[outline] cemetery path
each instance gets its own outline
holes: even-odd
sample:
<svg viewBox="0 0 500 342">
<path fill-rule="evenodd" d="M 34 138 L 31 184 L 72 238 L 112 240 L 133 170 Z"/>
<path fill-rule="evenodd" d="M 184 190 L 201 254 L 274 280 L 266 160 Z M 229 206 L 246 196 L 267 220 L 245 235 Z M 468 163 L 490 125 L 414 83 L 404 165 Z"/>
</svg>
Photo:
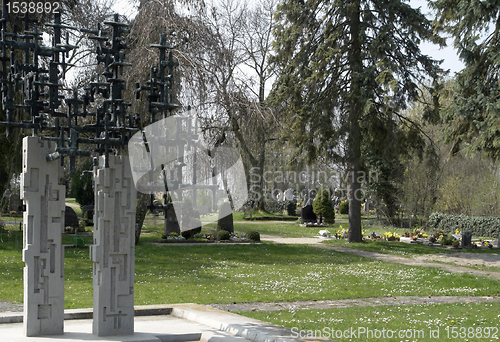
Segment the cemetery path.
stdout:
<svg viewBox="0 0 500 342">
<path fill-rule="evenodd" d="M 346 308 L 350 307 L 387 305 L 392 306 L 409 305 L 432 304 L 472 303 L 487 303 L 500 302 L 500 296 L 486 297 L 454 296 L 437 296 L 433 297 L 429 296 L 424 297 L 412 296 L 402 296 L 398 297 L 378 297 L 364 298 L 329 300 L 298 301 L 280 302 L 270 302 L 264 303 L 260 302 L 246 303 L 218 304 L 211 304 L 207 306 L 230 312 L 237 311 L 273 311 L 284 310 L 317 309 Z"/>
<path fill-rule="evenodd" d="M 473 269 L 465 266 L 478 265 L 483 265 L 487 266 L 500 267 L 500 256 L 496 254 L 470 254 L 466 256 L 457 256 L 441 254 L 440 255 L 432 254 L 410 258 L 385 254 L 381 253 L 357 250 L 344 247 L 331 246 L 321 243 L 318 238 L 287 238 L 265 235 L 261 235 L 261 241 L 269 241 L 277 243 L 294 244 L 304 244 L 322 248 L 334 250 L 342 253 L 346 253 L 379 260 L 386 262 L 392 262 L 411 266 L 430 267 L 435 267 L 453 273 L 465 273 L 477 276 L 481 276 L 496 280 L 500 280 L 500 272 Z M 451 265 L 444 263 L 452 263 Z M 434 262 L 438 261 L 442 263 Z"/>
</svg>

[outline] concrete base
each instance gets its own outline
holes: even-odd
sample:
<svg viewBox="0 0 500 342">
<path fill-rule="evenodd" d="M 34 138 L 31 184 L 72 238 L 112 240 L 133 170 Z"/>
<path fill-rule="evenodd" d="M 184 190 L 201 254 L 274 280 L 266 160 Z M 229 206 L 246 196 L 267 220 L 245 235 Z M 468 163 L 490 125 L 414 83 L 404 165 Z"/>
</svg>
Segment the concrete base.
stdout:
<svg viewBox="0 0 500 342">
<path fill-rule="evenodd" d="M 152 327 L 152 322 L 145 322 L 144 316 L 141 321 L 135 323 L 141 328 L 142 332 L 137 332 L 132 335 L 120 336 L 112 336 L 100 337 L 91 333 L 92 320 L 77 320 L 65 322 L 65 331 L 64 335 L 59 335 L 39 337 L 28 337 L 22 336 L 22 324 L 12 324 L 0 326 L 0 333 L 7 338 L 6 341 L 13 342 L 39 342 L 43 341 L 74 342 L 92 341 L 107 342 L 142 342 L 199 341 L 202 335 L 201 331 L 193 333 L 185 333 L 180 330 L 196 329 L 196 327 L 192 327 L 185 322 L 182 324 L 182 320 L 167 316 L 156 316 L 154 322 L 158 325 L 165 325 L 171 327 L 169 330 L 176 330 L 177 332 L 168 333 L 167 331 L 155 333 L 156 332 L 146 332 L 150 329 L 156 330 L 159 327 Z"/>
<path fill-rule="evenodd" d="M 126 336 L 113 336 L 99 337 L 92 334 L 92 309 L 66 310 L 64 326 L 65 334 L 48 337 L 28 337 L 24 336 L 22 323 L 6 323 L 8 322 L 22 322 L 22 313 L 0 314 L 0 334 L 2 341 L 15 342 L 38 342 L 45 341 L 70 342 L 90 341 L 111 342 L 168 342 L 199 341 L 222 342 L 266 341 L 273 342 L 299 342 L 305 339 L 294 338 L 290 329 L 201 305 L 193 304 L 178 304 L 176 305 L 160 305 L 135 307 L 135 334 Z"/>
</svg>

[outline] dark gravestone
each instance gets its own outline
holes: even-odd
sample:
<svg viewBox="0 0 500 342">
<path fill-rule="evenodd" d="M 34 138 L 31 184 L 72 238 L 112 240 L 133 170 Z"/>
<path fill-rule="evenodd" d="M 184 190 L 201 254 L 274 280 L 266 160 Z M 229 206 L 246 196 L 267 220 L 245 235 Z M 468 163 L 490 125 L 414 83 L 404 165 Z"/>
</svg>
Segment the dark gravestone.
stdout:
<svg viewBox="0 0 500 342">
<path fill-rule="evenodd" d="M 65 208 L 65 227 L 70 227 L 74 229 L 76 229 L 79 227 L 79 223 L 78 218 L 76 213 L 71 207 L 67 206 Z"/>
<path fill-rule="evenodd" d="M 309 204 L 301 208 L 301 219 L 303 223 L 310 222 L 317 222 L 317 217 L 315 213 L 313 212 L 313 208 L 311 204 Z"/>
<path fill-rule="evenodd" d="M 16 191 L 11 194 L 9 200 L 10 211 L 14 211 L 19 212 L 23 211 L 22 208 L 22 201 L 21 201 L 19 192 Z"/>
<path fill-rule="evenodd" d="M 191 201 L 187 200 L 183 203 L 182 212 L 182 236 L 187 239 L 194 237 L 195 233 L 200 233 L 202 228 L 201 225 L 200 213 L 197 209 L 193 208 Z"/>
<path fill-rule="evenodd" d="M 221 205 L 219 209 L 218 224 L 218 228 L 229 232 L 232 233 L 234 232 L 233 217 L 231 206 L 228 202 L 226 202 Z"/>
<path fill-rule="evenodd" d="M 91 222 L 93 221 L 94 209 L 94 205 L 84 205 L 86 206 L 82 206 L 82 216 L 85 217 L 85 212 L 87 215 L 87 220 Z"/>
<path fill-rule="evenodd" d="M 175 233 L 180 234 L 180 227 L 176 214 L 175 210 L 173 205 L 170 205 L 165 211 L 165 224 L 164 235 L 167 236 L 171 233 Z"/>
<path fill-rule="evenodd" d="M 469 247 L 473 244 L 471 243 L 472 233 L 470 232 L 463 232 L 462 237 L 462 247 Z"/>
</svg>

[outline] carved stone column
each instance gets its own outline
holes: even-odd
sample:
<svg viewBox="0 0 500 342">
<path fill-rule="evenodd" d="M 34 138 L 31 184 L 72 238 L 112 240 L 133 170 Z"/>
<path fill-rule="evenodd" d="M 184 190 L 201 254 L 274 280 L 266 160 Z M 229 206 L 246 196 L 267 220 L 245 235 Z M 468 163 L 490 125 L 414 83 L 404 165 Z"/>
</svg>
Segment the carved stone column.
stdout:
<svg viewBox="0 0 500 342">
<path fill-rule="evenodd" d="M 93 263 L 93 334 L 100 336 L 129 335 L 134 334 L 134 272 L 135 222 L 136 194 L 129 163 L 127 156 L 109 156 L 109 168 L 104 168 L 104 157 L 100 157 L 98 164 L 94 168 L 95 205 L 94 224 L 94 242 L 90 252 Z"/>
<path fill-rule="evenodd" d="M 24 325 L 26 336 L 62 335 L 64 322 L 64 253 L 61 241 L 61 237 L 64 227 L 65 197 L 65 186 L 60 184 L 63 174 L 63 170 L 58 161 L 47 162 L 46 154 L 55 151 L 55 144 L 36 137 L 24 137 L 23 142 L 23 171 L 21 177 L 21 196 L 24 200 L 26 207 L 23 218 L 24 229 L 23 238 L 24 284 Z"/>
</svg>

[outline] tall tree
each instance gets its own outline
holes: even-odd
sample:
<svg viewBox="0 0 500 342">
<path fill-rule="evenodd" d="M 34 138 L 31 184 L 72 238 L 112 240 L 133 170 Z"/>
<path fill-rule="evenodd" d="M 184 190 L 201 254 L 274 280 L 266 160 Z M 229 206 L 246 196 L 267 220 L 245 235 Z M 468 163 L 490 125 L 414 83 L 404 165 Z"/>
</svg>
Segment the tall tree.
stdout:
<svg viewBox="0 0 500 342">
<path fill-rule="evenodd" d="M 189 54 L 201 50 L 201 46 L 197 42 L 197 36 L 203 31 L 197 23 L 189 14 L 189 9 L 195 12 L 204 7 L 203 0 L 143 0 L 138 2 L 138 13 L 132 22 L 130 36 L 129 35 L 131 50 L 128 58 L 134 61 L 134 68 L 125 75 L 128 83 L 132 84 L 136 82 L 143 84 L 150 76 L 150 66 L 156 63 L 158 56 L 158 50 L 149 47 L 150 44 L 157 44 L 160 34 L 166 33 L 168 42 L 174 48 L 174 59 L 179 60 L 179 71 L 174 73 L 174 84 L 173 101 L 177 103 L 180 90 L 180 85 L 179 75 L 192 73 L 191 64 Z M 150 196 L 142 192 L 138 197 L 136 208 L 135 237 L 135 244 L 139 243 L 143 223 L 147 213 Z M 150 121 L 150 115 L 146 101 L 132 101 L 132 110 L 140 114 L 142 121 L 146 126 Z M 132 99 L 133 92 L 129 89 L 128 96 Z M 183 6 L 187 13 L 179 10 L 179 6 Z"/>
<path fill-rule="evenodd" d="M 209 6 L 200 8 L 191 19 L 197 24 L 196 39 L 197 49 L 186 50 L 183 56 L 192 71 L 184 74 L 184 98 L 190 101 L 198 110 L 206 140 L 213 146 L 230 143 L 236 145 L 240 150 L 246 170 L 247 183 L 253 186 L 255 192 L 261 194 L 264 187 L 263 177 L 266 155 L 269 143 L 278 137 L 277 120 L 270 108 L 266 103 L 266 82 L 275 74 L 269 63 L 269 56 L 271 52 L 273 20 L 275 0 L 262 0 L 252 5 L 236 0 L 223 0 Z M 262 207 L 264 201 L 259 201 Z"/>
<path fill-rule="evenodd" d="M 290 136 L 294 143 L 306 150 L 311 161 L 321 154 L 332 160 L 345 161 L 348 166 L 349 176 L 348 196 L 349 200 L 349 228 L 348 241 L 361 242 L 361 185 L 367 164 L 361 148 L 373 144 L 381 146 L 397 120 L 409 121 L 401 114 L 407 103 L 421 98 L 420 90 L 426 87 L 425 77 L 436 79 L 440 73 L 439 63 L 421 53 L 419 45 L 422 40 L 441 44 L 445 42 L 433 33 L 431 23 L 420 11 L 400 0 L 373 0 L 336 1 L 322 0 L 303 1 L 285 0 L 278 6 L 276 37 L 276 62 L 283 69 L 273 91 L 277 101 L 285 106 L 290 115 Z M 411 135 L 418 131 L 418 125 L 409 124 Z M 340 153 L 339 145 L 345 141 L 345 154 Z M 380 153 L 376 147 L 370 153 Z M 429 109 L 428 114 L 434 113 Z"/>
<path fill-rule="evenodd" d="M 500 14 L 500 2 L 495 0 L 475 1 L 443 0 L 431 1 L 431 5 L 437 10 L 435 22 L 436 30 L 443 30 L 454 37 L 454 46 L 465 65 L 464 69 L 457 74 L 451 101 L 445 108 L 443 112 L 443 119 L 448 125 L 446 132 L 448 142 L 455 143 L 454 153 L 463 145 L 473 150 L 478 149 L 483 150 L 497 160 L 500 156 L 500 127 L 499 123 L 500 109 L 500 24 L 498 18 Z"/>
</svg>

